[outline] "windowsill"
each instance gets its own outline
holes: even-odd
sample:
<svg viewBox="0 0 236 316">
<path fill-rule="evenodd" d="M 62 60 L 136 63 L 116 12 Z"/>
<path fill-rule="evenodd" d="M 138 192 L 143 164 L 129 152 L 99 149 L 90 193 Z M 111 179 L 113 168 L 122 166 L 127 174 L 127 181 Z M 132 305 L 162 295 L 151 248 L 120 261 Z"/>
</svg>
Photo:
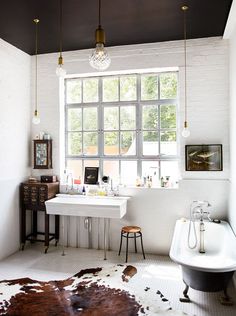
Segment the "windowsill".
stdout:
<svg viewBox="0 0 236 316">
<path fill-rule="evenodd" d="M 117 191 L 129 189 L 146 190 L 152 191 L 155 190 L 175 190 L 179 189 L 179 185 L 168 187 L 148 187 L 139 186 L 131 185 L 119 185 L 119 190 Z M 60 184 L 60 193 L 64 193 L 69 194 L 70 188 L 68 192 L 67 188 L 68 190 L 68 186 L 65 184 Z M 74 185 L 74 194 L 78 192 L 79 193 L 78 187 L 77 185 Z M 83 187 L 83 184 L 82 184 L 78 186 L 80 186 L 80 188 Z M 85 185 L 85 187 L 88 187 L 88 185 Z M 92 185 L 91 187 L 93 187 Z M 95 193 L 94 195 L 96 195 Z M 97 195 L 99 195 L 98 193 Z M 80 190 L 81 192 L 81 189 Z"/>
<path fill-rule="evenodd" d="M 149 187 L 151 188 L 147 187 L 140 186 L 124 185 L 120 185 L 120 188 L 124 189 L 128 188 L 126 189 L 139 189 L 154 190 L 158 189 L 158 190 L 162 189 L 160 190 L 174 190 L 179 189 L 179 186 L 169 187 Z"/>
</svg>

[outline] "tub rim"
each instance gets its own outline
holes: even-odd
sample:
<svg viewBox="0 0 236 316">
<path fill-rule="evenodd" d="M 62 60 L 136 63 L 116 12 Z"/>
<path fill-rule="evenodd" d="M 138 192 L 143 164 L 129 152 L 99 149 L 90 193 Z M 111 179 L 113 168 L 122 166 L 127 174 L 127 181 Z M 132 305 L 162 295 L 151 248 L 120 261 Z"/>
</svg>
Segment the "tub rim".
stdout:
<svg viewBox="0 0 236 316">
<path fill-rule="evenodd" d="M 176 246 L 177 248 L 177 236 L 180 232 L 180 226 L 184 223 L 189 223 L 189 219 L 178 219 L 175 224 L 174 232 L 173 234 L 171 246 L 169 253 L 170 259 L 182 266 L 186 267 L 190 269 L 206 272 L 211 272 L 215 273 L 235 271 L 236 269 L 236 258 L 235 260 L 235 264 L 225 266 L 221 268 L 201 267 L 202 266 L 191 265 L 187 263 L 186 263 L 180 258 L 176 256 L 177 254 L 175 248 Z M 235 240 L 235 245 L 236 243 L 236 238 L 234 233 L 229 223 L 226 221 L 221 220 L 221 222 L 220 224 L 209 222 L 213 224 L 220 225 L 222 223 L 230 229 L 230 235 L 232 232 L 232 236 L 234 236 Z"/>
</svg>

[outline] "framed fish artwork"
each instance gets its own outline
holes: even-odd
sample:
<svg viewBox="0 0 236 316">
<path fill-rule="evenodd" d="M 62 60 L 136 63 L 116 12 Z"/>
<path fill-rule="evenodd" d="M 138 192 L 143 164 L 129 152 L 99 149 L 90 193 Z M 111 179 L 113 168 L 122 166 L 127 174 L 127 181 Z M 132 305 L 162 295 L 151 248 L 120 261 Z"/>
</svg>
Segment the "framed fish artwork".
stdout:
<svg viewBox="0 0 236 316">
<path fill-rule="evenodd" d="M 186 171 L 222 171 L 223 169 L 222 144 L 209 144 L 207 145 L 186 145 L 185 148 L 185 161 Z"/>
</svg>

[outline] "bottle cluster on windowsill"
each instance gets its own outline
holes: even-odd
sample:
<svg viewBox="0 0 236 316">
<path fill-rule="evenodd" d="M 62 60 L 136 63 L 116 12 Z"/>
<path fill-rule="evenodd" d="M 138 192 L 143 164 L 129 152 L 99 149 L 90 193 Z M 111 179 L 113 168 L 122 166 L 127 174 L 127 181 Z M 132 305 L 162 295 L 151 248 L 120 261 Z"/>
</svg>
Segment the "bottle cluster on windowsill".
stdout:
<svg viewBox="0 0 236 316">
<path fill-rule="evenodd" d="M 136 180 L 136 187 L 155 188 L 173 188 L 177 186 L 178 184 L 178 182 L 173 180 L 170 176 L 163 176 L 159 179 L 155 172 L 153 176 L 148 175 L 145 177 L 141 177 L 143 178 L 138 177 Z"/>
</svg>

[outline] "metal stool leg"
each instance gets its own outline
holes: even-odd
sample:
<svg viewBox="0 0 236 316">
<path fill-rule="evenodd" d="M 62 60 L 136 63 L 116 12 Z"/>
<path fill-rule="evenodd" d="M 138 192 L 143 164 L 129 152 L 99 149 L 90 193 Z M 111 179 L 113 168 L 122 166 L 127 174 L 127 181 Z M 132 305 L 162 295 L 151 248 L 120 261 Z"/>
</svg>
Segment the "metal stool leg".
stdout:
<svg viewBox="0 0 236 316">
<path fill-rule="evenodd" d="M 121 230 L 120 242 L 120 246 L 118 255 L 120 256 L 120 254 L 122 246 L 122 243 L 123 235 Z"/>
<path fill-rule="evenodd" d="M 128 243 L 129 237 L 129 233 L 127 233 L 126 239 L 127 237 L 126 248 L 126 264 L 128 260 Z"/>
<path fill-rule="evenodd" d="M 135 253 L 137 253 L 137 248 L 136 237 L 136 233 L 134 233 L 134 237 L 135 249 Z"/>
<path fill-rule="evenodd" d="M 141 245 L 143 257 L 145 260 L 145 255 L 143 245 L 142 234 L 140 231 Z"/>
</svg>

